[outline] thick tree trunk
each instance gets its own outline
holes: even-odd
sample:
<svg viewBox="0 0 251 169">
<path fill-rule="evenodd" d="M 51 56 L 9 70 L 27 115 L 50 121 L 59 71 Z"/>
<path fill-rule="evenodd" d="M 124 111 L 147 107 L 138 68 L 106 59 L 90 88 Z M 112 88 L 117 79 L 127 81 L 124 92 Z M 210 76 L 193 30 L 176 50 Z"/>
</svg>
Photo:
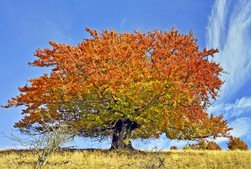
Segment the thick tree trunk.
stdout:
<svg viewBox="0 0 251 169">
<path fill-rule="evenodd" d="M 138 126 L 137 124 L 126 118 L 121 118 L 116 122 L 114 130 L 112 137 L 112 141 L 111 148 L 109 148 L 113 150 L 116 149 L 123 149 L 132 150 L 133 148 L 130 140 L 133 130 L 137 128 Z"/>
</svg>

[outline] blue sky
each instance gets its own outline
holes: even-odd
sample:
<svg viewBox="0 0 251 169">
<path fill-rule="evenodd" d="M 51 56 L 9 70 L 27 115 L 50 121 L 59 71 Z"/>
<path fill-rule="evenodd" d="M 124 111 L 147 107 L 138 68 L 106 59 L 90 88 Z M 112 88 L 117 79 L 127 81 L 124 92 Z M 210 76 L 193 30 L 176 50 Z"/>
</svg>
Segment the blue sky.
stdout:
<svg viewBox="0 0 251 169">
<path fill-rule="evenodd" d="M 168 30 L 173 26 L 183 33 L 188 33 L 191 29 L 197 38 L 201 49 L 206 47 L 211 48 L 219 48 L 220 52 L 213 60 L 220 63 L 229 74 L 224 74 L 222 78 L 226 81 L 220 93 L 221 97 L 207 110 L 217 115 L 224 114 L 225 118 L 234 129 L 231 133 L 235 136 L 243 139 L 251 146 L 251 73 L 251 27 L 251 0 L 177 0 L 173 1 L 169 0 L 125 0 L 121 1 L 115 0 L 33 0 L 0 0 L 0 74 L 1 79 L 0 96 L 0 105 L 5 105 L 8 99 L 19 94 L 18 87 L 27 84 L 26 80 L 41 75 L 46 70 L 29 67 L 27 63 L 35 59 L 33 55 L 35 49 L 48 47 L 48 41 L 56 41 L 62 43 L 75 45 L 84 38 L 90 37 L 84 30 L 86 26 L 100 31 L 113 28 L 119 32 L 138 30 L 145 31 L 157 29 L 162 30 Z M 13 128 L 13 124 L 22 118 L 20 108 L 13 108 L 11 109 L 0 109 L 0 131 L 2 131 L 7 135 L 14 133 Z M 142 143 L 140 140 L 133 143 L 136 148 L 151 148 L 156 146 L 160 149 L 168 149 L 171 145 L 184 146 L 187 142 L 171 140 L 171 141 L 162 136 L 159 140 L 152 140 Z M 85 142 L 78 139 L 73 143 L 80 147 L 88 147 L 109 148 L 109 142 L 99 143 L 95 143 L 88 140 Z M 17 147 L 18 149 L 18 144 L 0 134 L 0 148 Z M 222 138 L 215 140 L 226 147 L 226 139 Z"/>
</svg>

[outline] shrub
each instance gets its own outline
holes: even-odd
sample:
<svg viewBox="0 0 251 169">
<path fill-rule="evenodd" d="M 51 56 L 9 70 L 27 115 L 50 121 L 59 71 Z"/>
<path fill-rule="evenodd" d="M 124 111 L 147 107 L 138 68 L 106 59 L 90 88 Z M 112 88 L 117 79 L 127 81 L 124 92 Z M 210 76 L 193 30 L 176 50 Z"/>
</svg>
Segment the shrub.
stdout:
<svg viewBox="0 0 251 169">
<path fill-rule="evenodd" d="M 207 145 L 207 150 L 221 150 L 221 147 L 216 143 L 212 141 L 209 141 Z"/>
<path fill-rule="evenodd" d="M 221 150 L 221 147 L 216 143 L 212 141 L 208 141 L 204 139 L 202 139 L 196 144 L 190 144 L 188 145 L 190 149 L 197 150 Z"/>
<path fill-rule="evenodd" d="M 190 144 L 188 145 L 191 149 L 196 150 L 205 150 L 207 146 L 206 141 L 203 139 L 201 140 L 196 144 Z"/>
<path fill-rule="evenodd" d="M 228 146 L 229 150 L 248 150 L 248 146 L 247 145 L 244 141 L 239 138 L 231 136 L 230 135 L 229 140 Z"/>
<path fill-rule="evenodd" d="M 175 146 L 171 146 L 170 149 L 171 150 L 177 150 L 179 149 Z"/>
</svg>

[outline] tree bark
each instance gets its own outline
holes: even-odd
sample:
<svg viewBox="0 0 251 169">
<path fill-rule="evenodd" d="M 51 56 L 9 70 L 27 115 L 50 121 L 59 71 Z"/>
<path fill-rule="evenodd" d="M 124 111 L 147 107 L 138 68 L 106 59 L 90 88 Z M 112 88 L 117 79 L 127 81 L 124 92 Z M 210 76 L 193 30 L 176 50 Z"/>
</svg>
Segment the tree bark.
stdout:
<svg viewBox="0 0 251 169">
<path fill-rule="evenodd" d="M 131 142 L 131 136 L 134 129 L 138 128 L 138 124 L 134 122 L 133 123 L 130 119 L 124 118 L 122 118 L 118 120 L 115 125 L 114 130 L 112 137 L 112 141 L 111 148 L 109 149 L 114 150 L 122 149 L 127 150 L 133 150 L 133 148 Z"/>
</svg>

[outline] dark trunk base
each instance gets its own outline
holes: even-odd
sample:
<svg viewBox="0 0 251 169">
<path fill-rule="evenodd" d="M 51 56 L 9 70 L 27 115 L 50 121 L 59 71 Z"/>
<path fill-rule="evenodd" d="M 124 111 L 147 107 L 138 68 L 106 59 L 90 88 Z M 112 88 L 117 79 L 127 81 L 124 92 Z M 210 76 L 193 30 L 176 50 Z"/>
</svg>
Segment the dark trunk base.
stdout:
<svg viewBox="0 0 251 169">
<path fill-rule="evenodd" d="M 137 124 L 133 122 L 129 119 L 125 118 L 120 118 L 116 123 L 114 128 L 114 132 L 112 136 L 112 144 L 110 149 L 113 150 L 134 150 L 134 148 L 133 148 L 130 140 L 133 130 L 137 128 L 138 126 Z"/>
<path fill-rule="evenodd" d="M 134 150 L 134 149 L 131 144 L 127 145 L 112 145 L 110 149 L 111 150 Z"/>
</svg>

